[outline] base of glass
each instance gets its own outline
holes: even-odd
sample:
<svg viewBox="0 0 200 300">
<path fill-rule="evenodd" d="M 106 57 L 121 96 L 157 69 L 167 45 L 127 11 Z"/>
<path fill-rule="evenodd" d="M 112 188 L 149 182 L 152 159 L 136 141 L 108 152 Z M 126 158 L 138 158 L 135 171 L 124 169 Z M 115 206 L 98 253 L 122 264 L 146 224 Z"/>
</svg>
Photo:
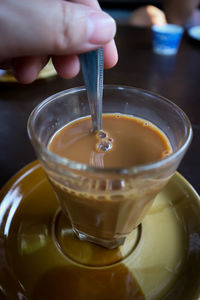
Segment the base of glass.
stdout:
<svg viewBox="0 0 200 300">
<path fill-rule="evenodd" d="M 113 249 L 118 247 L 124 244 L 126 237 L 127 236 L 116 238 L 117 239 L 107 240 L 103 239 L 92 236 L 82 232 L 73 227 L 73 230 L 77 237 L 82 241 L 86 241 L 91 242 L 100 246 L 102 246 L 108 249 Z"/>
<path fill-rule="evenodd" d="M 59 251 L 73 261 L 81 265 L 97 267 L 109 266 L 117 263 L 128 257 L 135 250 L 138 245 L 142 235 L 142 225 L 139 226 L 134 230 L 126 237 L 123 237 L 119 239 L 107 240 L 101 240 L 96 238 L 92 236 L 89 236 L 73 228 L 67 216 L 59 209 L 55 215 L 52 224 L 52 228 L 53 238 L 57 247 Z"/>
</svg>

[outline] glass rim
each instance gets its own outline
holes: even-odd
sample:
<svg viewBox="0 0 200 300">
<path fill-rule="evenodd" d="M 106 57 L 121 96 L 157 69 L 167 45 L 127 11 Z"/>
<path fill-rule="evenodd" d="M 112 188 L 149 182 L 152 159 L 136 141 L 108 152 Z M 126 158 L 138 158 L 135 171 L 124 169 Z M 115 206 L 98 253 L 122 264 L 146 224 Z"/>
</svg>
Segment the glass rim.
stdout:
<svg viewBox="0 0 200 300">
<path fill-rule="evenodd" d="M 148 171 L 156 169 L 161 167 L 165 165 L 169 162 L 177 157 L 187 149 L 191 141 L 192 137 L 192 127 L 189 119 L 185 113 L 181 108 L 171 101 L 166 98 L 155 93 L 144 89 L 128 86 L 123 85 L 105 84 L 104 86 L 104 90 L 107 89 L 132 90 L 139 93 L 148 95 L 153 96 L 166 103 L 167 103 L 174 108 L 181 114 L 185 121 L 187 128 L 187 135 L 181 147 L 171 154 L 165 158 L 146 164 L 137 165 L 123 168 L 119 167 L 108 167 L 104 168 L 100 167 L 94 167 L 87 164 L 80 163 L 60 156 L 52 152 L 45 146 L 40 143 L 33 129 L 33 125 L 36 118 L 38 112 L 45 106 L 56 98 L 68 94 L 82 91 L 86 91 L 85 86 L 81 86 L 64 90 L 61 91 L 50 96 L 37 105 L 33 110 L 30 115 L 28 119 L 27 128 L 29 137 L 36 149 L 40 149 L 41 153 L 45 155 L 51 162 L 55 163 L 60 164 L 72 170 L 80 171 L 84 171 L 96 173 L 102 173 L 133 174 L 137 174 L 144 171 Z"/>
</svg>

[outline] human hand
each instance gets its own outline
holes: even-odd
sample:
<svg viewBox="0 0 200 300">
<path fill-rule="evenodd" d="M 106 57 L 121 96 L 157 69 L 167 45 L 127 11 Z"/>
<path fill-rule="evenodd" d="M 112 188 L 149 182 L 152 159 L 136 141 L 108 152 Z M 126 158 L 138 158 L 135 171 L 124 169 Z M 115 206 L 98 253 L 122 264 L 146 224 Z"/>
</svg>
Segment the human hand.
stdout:
<svg viewBox="0 0 200 300">
<path fill-rule="evenodd" d="M 0 34 L 2 43 L 0 45 L 0 68 L 12 68 L 16 79 L 22 83 L 29 83 L 35 80 L 39 72 L 47 63 L 49 58 L 52 57 L 53 64 L 59 75 L 65 78 L 72 78 L 78 74 L 80 66 L 78 54 L 99 48 L 104 46 L 104 54 L 105 68 L 109 68 L 115 65 L 117 61 L 117 51 L 113 38 L 115 34 L 116 28 L 114 20 L 105 13 L 101 11 L 97 0 L 73 0 L 69 1 L 57 0 L 5 0 L 0 2 Z"/>
</svg>

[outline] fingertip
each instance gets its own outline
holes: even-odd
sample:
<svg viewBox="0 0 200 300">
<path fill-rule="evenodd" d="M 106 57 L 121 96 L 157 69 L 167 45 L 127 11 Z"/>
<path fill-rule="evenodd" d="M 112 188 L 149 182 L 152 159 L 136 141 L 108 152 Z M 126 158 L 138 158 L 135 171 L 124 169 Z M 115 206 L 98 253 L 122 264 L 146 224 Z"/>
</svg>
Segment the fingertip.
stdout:
<svg viewBox="0 0 200 300">
<path fill-rule="evenodd" d="M 80 63 L 79 59 L 77 55 L 64 55 L 60 56 L 56 56 L 52 57 L 52 60 L 55 68 L 59 76 L 66 79 L 70 79 L 74 77 L 79 73 L 80 69 Z"/>
<path fill-rule="evenodd" d="M 27 57 L 17 58 L 12 61 L 12 67 L 13 73 L 18 82 L 22 83 L 23 84 L 27 84 L 31 83 L 35 80 L 42 69 L 47 63 L 48 62 L 48 58 L 46 56 L 42 56 L 40 57 Z"/>
<path fill-rule="evenodd" d="M 117 63 L 118 59 L 118 53 L 116 45 L 113 39 L 112 41 L 110 41 L 106 46 L 105 44 L 104 51 L 104 68 L 107 69 L 114 67 Z"/>
</svg>

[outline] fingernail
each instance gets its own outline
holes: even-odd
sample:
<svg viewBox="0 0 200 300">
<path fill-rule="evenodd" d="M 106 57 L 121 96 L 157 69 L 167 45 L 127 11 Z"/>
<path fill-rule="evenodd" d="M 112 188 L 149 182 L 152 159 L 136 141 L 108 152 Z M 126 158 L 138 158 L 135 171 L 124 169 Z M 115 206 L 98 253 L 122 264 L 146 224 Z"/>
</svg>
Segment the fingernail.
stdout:
<svg viewBox="0 0 200 300">
<path fill-rule="evenodd" d="M 107 14 L 103 12 L 98 12 L 100 13 L 95 12 L 95 13 L 90 14 L 88 20 L 88 42 L 92 44 L 100 45 L 101 44 L 105 44 L 111 40 L 115 35 L 116 31 L 116 24 L 113 18 L 112 18 Z"/>
</svg>

